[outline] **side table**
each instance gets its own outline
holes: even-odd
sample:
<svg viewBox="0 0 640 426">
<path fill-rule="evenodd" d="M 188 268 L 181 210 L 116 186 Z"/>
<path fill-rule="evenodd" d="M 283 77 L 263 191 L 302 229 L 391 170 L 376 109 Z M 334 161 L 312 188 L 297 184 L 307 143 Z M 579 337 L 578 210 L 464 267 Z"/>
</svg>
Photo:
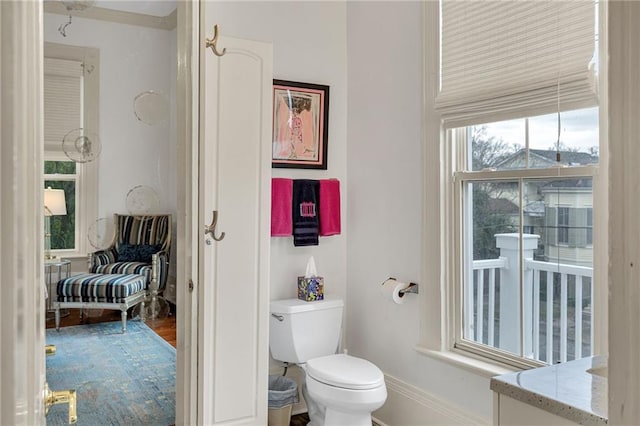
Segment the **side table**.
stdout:
<svg viewBox="0 0 640 426">
<path fill-rule="evenodd" d="M 70 277 L 71 268 L 70 265 L 71 264 L 70 260 L 60 258 L 58 259 L 46 259 L 44 263 L 46 300 L 46 319 L 49 320 L 54 319 L 55 310 L 53 308 L 53 302 L 56 295 L 56 287 L 59 280 Z M 61 312 L 61 317 L 69 316 L 70 312 L 67 310 Z"/>
</svg>

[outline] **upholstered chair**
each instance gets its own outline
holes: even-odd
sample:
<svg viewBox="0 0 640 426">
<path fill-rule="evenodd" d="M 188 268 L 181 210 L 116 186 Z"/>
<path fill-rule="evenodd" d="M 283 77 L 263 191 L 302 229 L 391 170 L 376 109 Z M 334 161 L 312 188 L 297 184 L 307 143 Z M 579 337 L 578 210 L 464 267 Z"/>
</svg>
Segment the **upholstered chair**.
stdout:
<svg viewBox="0 0 640 426">
<path fill-rule="evenodd" d="M 167 282 L 170 256 L 172 229 L 172 218 L 171 214 L 155 215 L 128 215 L 114 214 L 115 234 L 113 243 L 109 248 L 89 254 L 89 272 L 103 274 L 140 274 L 146 277 L 147 290 L 154 297 L 164 291 Z"/>
</svg>

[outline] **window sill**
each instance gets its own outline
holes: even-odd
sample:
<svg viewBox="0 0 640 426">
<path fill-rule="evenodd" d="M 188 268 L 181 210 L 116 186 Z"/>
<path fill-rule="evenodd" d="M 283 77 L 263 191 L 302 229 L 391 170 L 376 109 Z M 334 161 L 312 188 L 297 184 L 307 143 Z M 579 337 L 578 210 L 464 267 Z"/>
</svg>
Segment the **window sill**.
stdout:
<svg viewBox="0 0 640 426">
<path fill-rule="evenodd" d="M 72 261 L 83 260 L 87 260 L 88 256 L 87 254 L 73 253 L 52 253 L 52 255 L 59 259 L 63 259 L 61 258 L 67 259 Z"/>
<path fill-rule="evenodd" d="M 519 371 L 517 368 L 503 364 L 492 362 L 484 358 L 476 357 L 469 353 L 455 350 L 435 350 L 426 348 L 418 345 L 414 349 L 419 353 L 426 356 L 446 363 L 453 366 L 457 367 L 486 378 L 490 378 L 495 376 L 512 372 Z"/>
</svg>

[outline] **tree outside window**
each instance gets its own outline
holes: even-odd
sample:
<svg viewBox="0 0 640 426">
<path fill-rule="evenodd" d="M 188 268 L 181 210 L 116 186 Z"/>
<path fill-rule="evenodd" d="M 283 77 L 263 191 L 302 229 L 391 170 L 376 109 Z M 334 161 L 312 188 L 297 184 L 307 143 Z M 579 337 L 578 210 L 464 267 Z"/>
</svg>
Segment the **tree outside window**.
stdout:
<svg viewBox="0 0 640 426">
<path fill-rule="evenodd" d="M 51 250 L 71 250 L 75 249 L 76 233 L 76 188 L 77 184 L 76 163 L 72 161 L 45 161 L 44 168 L 45 179 L 44 184 L 44 188 L 60 189 L 64 190 L 67 214 L 63 216 L 50 216 L 51 242 Z"/>
</svg>

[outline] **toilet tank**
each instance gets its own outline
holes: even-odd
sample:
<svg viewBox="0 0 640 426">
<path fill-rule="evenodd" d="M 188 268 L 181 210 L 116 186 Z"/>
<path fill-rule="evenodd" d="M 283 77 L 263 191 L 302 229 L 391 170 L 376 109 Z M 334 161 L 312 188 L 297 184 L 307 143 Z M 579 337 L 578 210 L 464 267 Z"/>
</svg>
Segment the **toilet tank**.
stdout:
<svg viewBox="0 0 640 426">
<path fill-rule="evenodd" d="M 338 346 L 341 331 L 343 304 L 342 299 L 327 299 L 320 301 L 307 302 L 297 299 L 271 300 L 270 307 L 270 334 L 269 338 L 271 354 L 274 359 L 284 362 L 295 363 L 303 363 L 310 359 L 335 353 Z"/>
</svg>

